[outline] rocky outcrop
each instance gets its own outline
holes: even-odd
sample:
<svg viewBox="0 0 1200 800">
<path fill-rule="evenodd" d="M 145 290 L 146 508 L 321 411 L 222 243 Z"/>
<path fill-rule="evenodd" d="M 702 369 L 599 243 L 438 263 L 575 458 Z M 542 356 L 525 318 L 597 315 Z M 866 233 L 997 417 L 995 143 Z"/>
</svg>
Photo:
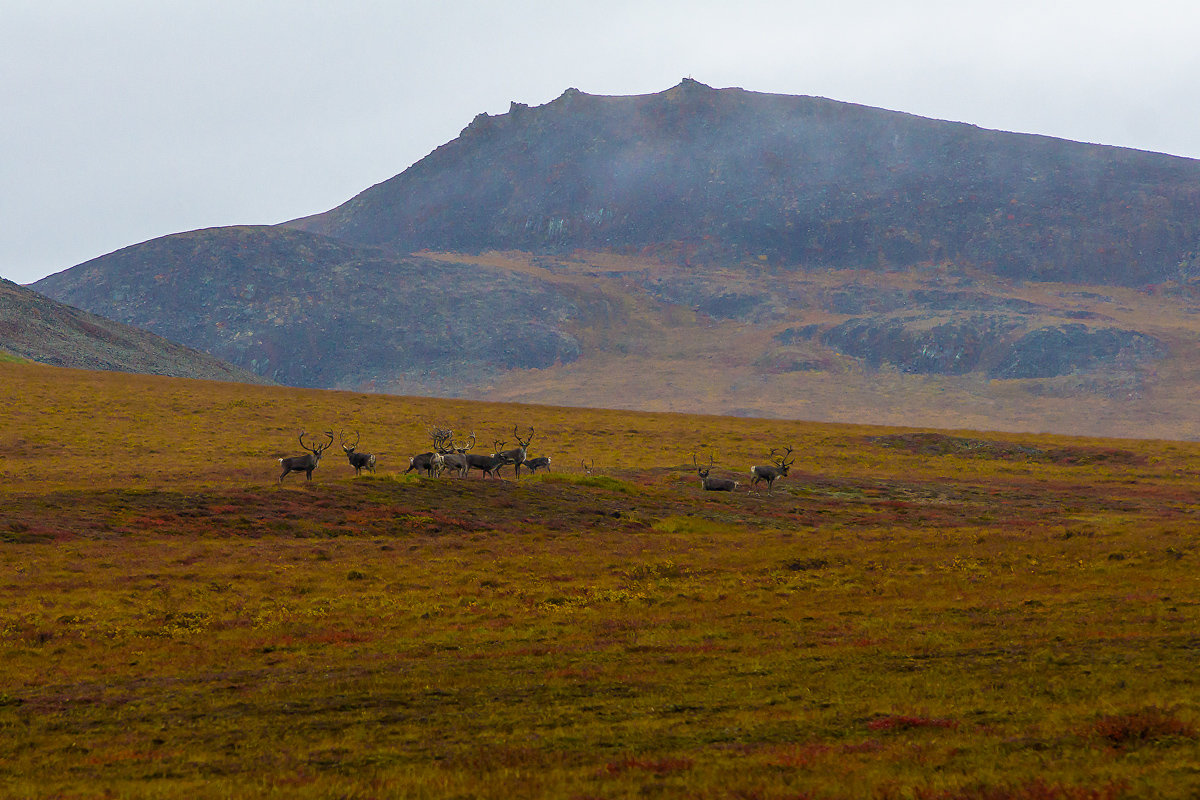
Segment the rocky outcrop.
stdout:
<svg viewBox="0 0 1200 800">
<path fill-rule="evenodd" d="M 1044 378 L 1060 376 L 1100 366 L 1130 366 L 1167 355 L 1166 344 L 1142 332 L 1108 327 L 1092 328 L 1076 322 L 1027 330 L 1025 321 L 1009 315 L 974 315 L 943 322 L 931 322 L 928 317 L 855 318 L 822 331 L 816 326 L 788 329 L 775 336 L 783 344 L 815 337 L 838 352 L 858 358 L 873 367 L 887 365 L 908 373 L 951 375 L 982 372 L 993 378 Z"/>
</svg>

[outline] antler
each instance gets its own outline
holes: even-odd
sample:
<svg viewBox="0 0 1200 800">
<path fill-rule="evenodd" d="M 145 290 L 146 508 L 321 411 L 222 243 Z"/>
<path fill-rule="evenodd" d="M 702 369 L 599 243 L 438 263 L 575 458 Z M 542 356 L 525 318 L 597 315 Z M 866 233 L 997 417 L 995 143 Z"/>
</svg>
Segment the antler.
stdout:
<svg viewBox="0 0 1200 800">
<path fill-rule="evenodd" d="M 345 439 L 344 430 L 339 430 L 339 439 L 343 448 L 356 449 L 360 439 L 360 433 L 355 429 L 355 438 L 354 442 L 347 445 Z"/>
<path fill-rule="evenodd" d="M 527 439 L 522 439 L 517 431 L 517 427 L 514 423 L 514 428 L 513 432 L 517 441 L 521 447 L 528 447 L 534 435 L 534 430 L 533 426 L 529 426 L 529 434 Z"/>
<path fill-rule="evenodd" d="M 323 445 L 319 446 L 316 452 L 320 454 L 322 452 L 334 443 L 335 435 L 332 430 L 324 432 L 328 437 L 328 442 Z"/>
</svg>

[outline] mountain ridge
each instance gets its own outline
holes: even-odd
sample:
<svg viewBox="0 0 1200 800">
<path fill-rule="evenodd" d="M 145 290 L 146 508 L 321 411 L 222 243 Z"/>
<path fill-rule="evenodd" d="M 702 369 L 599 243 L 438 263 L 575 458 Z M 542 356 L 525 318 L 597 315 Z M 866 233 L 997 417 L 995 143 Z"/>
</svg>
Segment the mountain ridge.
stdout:
<svg viewBox="0 0 1200 800">
<path fill-rule="evenodd" d="M 175 234 L 105 255 L 33 284 L 55 298 L 195 346 L 277 381 L 292 385 L 531 402 L 909 424 L 1026 430 L 1192 436 L 1197 433 L 1184 399 L 1199 385 L 1200 293 L 1200 161 L 994 130 L 828 100 L 718 89 L 687 81 L 658 94 L 610 98 L 571 90 L 541 107 L 512 104 L 506 115 L 479 115 L 461 134 L 404 171 L 328 211 L 275 226 L 235 226 Z"/>
</svg>

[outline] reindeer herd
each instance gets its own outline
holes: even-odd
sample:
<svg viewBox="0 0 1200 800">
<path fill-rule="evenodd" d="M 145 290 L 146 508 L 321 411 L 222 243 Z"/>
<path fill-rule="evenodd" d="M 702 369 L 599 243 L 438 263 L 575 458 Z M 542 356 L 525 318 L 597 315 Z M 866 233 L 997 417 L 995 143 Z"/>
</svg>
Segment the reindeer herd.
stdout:
<svg viewBox="0 0 1200 800">
<path fill-rule="evenodd" d="M 523 436 L 515 424 L 512 432 L 518 446 L 506 449 L 507 441 L 493 440 L 494 451 L 487 455 L 472 452 L 477 443 L 474 431 L 461 443 L 450 428 L 432 427 L 428 429 L 432 450 L 411 456 L 406 474 L 415 470 L 434 478 L 446 473 L 465 479 L 473 469 L 481 472 L 484 478 L 501 479 L 500 470 L 508 465 L 514 468 L 514 477 L 519 479 L 522 466 L 532 475 L 540 469 L 549 471 L 552 458 L 545 456 L 528 458 L 528 449 L 535 434 L 533 426 Z M 299 442 L 306 454 L 278 459 L 281 469 L 278 484 L 291 472 L 304 472 L 308 481 L 319 464 L 323 453 L 336 440 L 333 431 L 325 431 L 326 442 L 316 438 L 305 444 L 305 431 L 300 431 Z M 751 466 L 751 492 L 765 482 L 768 496 L 772 493 L 774 481 L 786 476 L 795 459 L 787 460 L 793 450 L 789 446 L 785 450 L 771 449 L 770 464 Z M 357 477 L 365 469 L 374 474 L 377 460 L 374 454 L 357 451 L 360 435 L 355 431 L 353 442 L 347 443 L 345 432 L 340 431 L 340 444 Z M 705 491 L 734 492 L 740 484 L 737 480 L 710 476 L 715 459 L 711 454 L 707 465 L 700 465 L 693 452 L 693 463 Z M 594 466 L 594 458 L 591 464 L 581 461 L 584 472 L 591 476 Z"/>
</svg>

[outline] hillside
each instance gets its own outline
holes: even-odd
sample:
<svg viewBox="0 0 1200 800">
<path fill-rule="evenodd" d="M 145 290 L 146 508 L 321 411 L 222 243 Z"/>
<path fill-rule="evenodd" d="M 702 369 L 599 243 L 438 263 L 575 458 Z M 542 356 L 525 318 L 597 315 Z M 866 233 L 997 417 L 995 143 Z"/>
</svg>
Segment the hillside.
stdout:
<svg viewBox="0 0 1200 800">
<path fill-rule="evenodd" d="M 592 96 L 572 89 L 546 105 L 532 109 L 515 103 L 504 116 L 479 115 L 459 136 L 395 177 L 370 188 L 329 212 L 290 224 L 351 242 L 389 245 L 405 252 L 426 249 L 473 252 L 484 250 L 656 252 L 685 261 L 719 263 L 755 258 L 786 267 L 901 269 L 930 264 L 972 269 L 1007 278 L 1136 286 L 1200 276 L 1200 161 L 997 131 L 817 98 L 712 88 L 687 79 L 664 93 L 631 97 Z"/>
<path fill-rule="evenodd" d="M 1184 438 L 1200 435 L 1190 404 L 1200 380 L 1196 242 L 1200 240 L 1200 163 L 1167 156 L 993 131 L 814 98 L 766 95 L 685 82 L 659 95 L 601 98 L 570 90 L 548 105 L 477 118 L 462 134 L 405 171 L 326 213 L 274 227 L 230 227 L 177 234 L 132 246 L 41 280 L 34 287 L 54 298 L 205 351 L 288 385 L 598 406 L 886 423 Z"/>
<path fill-rule="evenodd" d="M 7 795 L 25 798 L 222 796 L 252 798 L 406 797 L 551 798 L 577 797 L 1072 800 L 1190 800 L 1200 794 L 1200 709 L 1194 694 L 1200 601 L 1196 594 L 1197 443 L 936 431 L 471 402 L 209 382 L 0 362 L 0 659 L 0 730 L 0 780 Z M 554 456 L 554 473 L 504 480 L 403 475 L 408 455 L 426 448 L 429 422 L 502 438 L 516 425 L 534 427 L 536 454 Z M 380 457 L 378 472 L 357 478 L 335 445 L 308 481 L 277 482 L 279 457 L 297 452 L 296 433 L 345 427 Z M 771 492 L 702 492 L 691 457 L 715 455 L 717 473 L 740 479 L 776 447 L 793 446 L 795 465 Z"/>
<path fill-rule="evenodd" d="M 0 279 L 0 352 L 54 366 L 106 370 L 253 383 L 270 382 L 255 373 L 235 367 L 199 350 L 179 345 L 154 334 L 70 307 L 8 281 Z"/>
</svg>

